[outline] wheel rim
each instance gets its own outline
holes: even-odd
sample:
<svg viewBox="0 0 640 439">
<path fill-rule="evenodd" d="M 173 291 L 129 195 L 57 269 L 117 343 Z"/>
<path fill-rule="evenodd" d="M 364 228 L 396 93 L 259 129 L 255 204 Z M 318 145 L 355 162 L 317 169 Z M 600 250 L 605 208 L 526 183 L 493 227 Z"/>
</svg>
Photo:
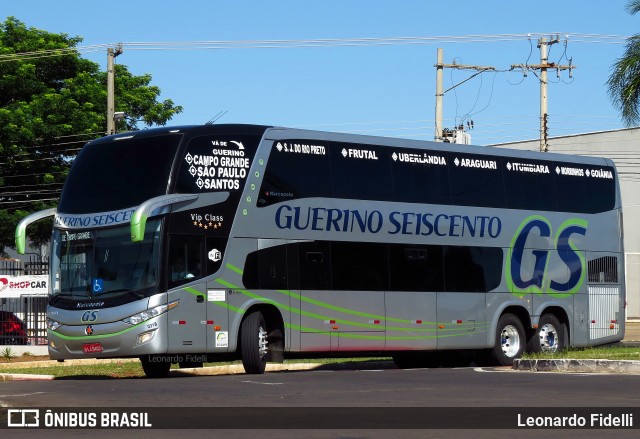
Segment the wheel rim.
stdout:
<svg viewBox="0 0 640 439">
<path fill-rule="evenodd" d="M 515 357 L 520 350 L 521 344 L 520 335 L 516 327 L 512 325 L 506 325 L 501 332 L 501 347 L 503 352 L 508 358 Z"/>
<path fill-rule="evenodd" d="M 550 324 L 546 324 L 541 327 L 539 331 L 540 343 L 541 350 L 547 352 L 553 352 L 557 351 L 558 347 L 558 336 L 556 328 Z"/>
<path fill-rule="evenodd" d="M 263 326 L 260 326 L 258 332 L 258 351 L 259 355 L 261 358 L 263 357 L 267 354 L 268 350 L 268 346 L 267 333 Z"/>
</svg>

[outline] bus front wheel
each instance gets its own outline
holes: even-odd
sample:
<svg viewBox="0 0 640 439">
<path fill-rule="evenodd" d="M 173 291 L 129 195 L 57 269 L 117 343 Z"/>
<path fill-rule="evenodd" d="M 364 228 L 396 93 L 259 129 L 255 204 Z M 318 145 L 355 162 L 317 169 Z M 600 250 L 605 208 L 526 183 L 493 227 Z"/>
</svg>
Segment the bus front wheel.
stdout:
<svg viewBox="0 0 640 439">
<path fill-rule="evenodd" d="M 501 316 L 496 327 L 496 335 L 495 344 L 492 353 L 493 360 L 499 365 L 504 366 L 508 366 L 512 365 L 514 360 L 520 358 L 524 350 L 526 341 L 524 328 L 520 320 L 513 314 L 508 313 Z"/>
<path fill-rule="evenodd" d="M 248 315 L 243 321 L 241 325 L 241 356 L 245 372 L 249 374 L 263 374 L 266 367 L 266 359 L 268 351 L 268 345 L 267 328 L 263 313 L 256 311 Z"/>
</svg>

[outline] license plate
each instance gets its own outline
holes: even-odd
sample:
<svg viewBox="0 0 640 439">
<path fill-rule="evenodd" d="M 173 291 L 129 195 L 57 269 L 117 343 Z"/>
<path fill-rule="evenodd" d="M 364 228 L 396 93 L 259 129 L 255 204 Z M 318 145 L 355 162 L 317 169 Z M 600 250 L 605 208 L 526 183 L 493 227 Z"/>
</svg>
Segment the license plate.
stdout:
<svg viewBox="0 0 640 439">
<path fill-rule="evenodd" d="M 86 353 L 99 353 L 103 351 L 103 347 L 102 347 L 101 343 L 91 343 L 89 344 L 83 344 L 83 352 Z"/>
</svg>

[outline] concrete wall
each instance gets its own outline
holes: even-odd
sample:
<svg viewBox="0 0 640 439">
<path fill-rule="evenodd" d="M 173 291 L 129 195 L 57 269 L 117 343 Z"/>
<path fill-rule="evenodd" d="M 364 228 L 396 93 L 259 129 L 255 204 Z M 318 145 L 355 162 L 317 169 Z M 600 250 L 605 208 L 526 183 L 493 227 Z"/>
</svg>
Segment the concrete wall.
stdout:
<svg viewBox="0 0 640 439">
<path fill-rule="evenodd" d="M 640 127 L 620 130 L 599 132 L 549 138 L 549 152 L 606 157 L 612 159 L 615 163 L 619 174 L 623 207 L 625 260 L 626 268 L 627 302 L 627 319 L 640 317 L 640 162 Z M 492 145 L 492 146 L 535 151 L 539 150 L 539 139 L 535 140 Z"/>
</svg>

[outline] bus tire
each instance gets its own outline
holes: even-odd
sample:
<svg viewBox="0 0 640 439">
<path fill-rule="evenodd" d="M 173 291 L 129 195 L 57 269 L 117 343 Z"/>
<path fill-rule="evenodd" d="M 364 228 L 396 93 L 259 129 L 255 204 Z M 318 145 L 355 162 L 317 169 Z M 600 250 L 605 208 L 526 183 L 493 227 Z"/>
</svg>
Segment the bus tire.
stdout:
<svg viewBox="0 0 640 439">
<path fill-rule="evenodd" d="M 567 347 L 566 345 L 565 326 L 552 314 L 543 314 L 539 320 L 538 326 L 531 338 L 527 344 L 527 351 L 532 353 L 545 352 L 557 352 L 563 350 Z"/>
<path fill-rule="evenodd" d="M 168 361 L 160 356 L 149 355 L 140 357 L 141 364 L 144 372 L 147 378 L 164 378 L 168 376 L 171 365 L 171 362 Z"/>
<path fill-rule="evenodd" d="M 266 367 L 266 360 L 268 349 L 267 326 L 263 315 L 259 310 L 248 315 L 243 321 L 241 325 L 241 356 L 243 365 L 246 373 L 251 374 L 263 374 Z"/>
<path fill-rule="evenodd" d="M 493 361 L 501 366 L 511 366 L 514 360 L 521 357 L 525 347 L 526 341 L 524 327 L 520 320 L 514 314 L 506 313 L 499 318 L 496 330 L 495 344 L 491 352 Z"/>
</svg>

